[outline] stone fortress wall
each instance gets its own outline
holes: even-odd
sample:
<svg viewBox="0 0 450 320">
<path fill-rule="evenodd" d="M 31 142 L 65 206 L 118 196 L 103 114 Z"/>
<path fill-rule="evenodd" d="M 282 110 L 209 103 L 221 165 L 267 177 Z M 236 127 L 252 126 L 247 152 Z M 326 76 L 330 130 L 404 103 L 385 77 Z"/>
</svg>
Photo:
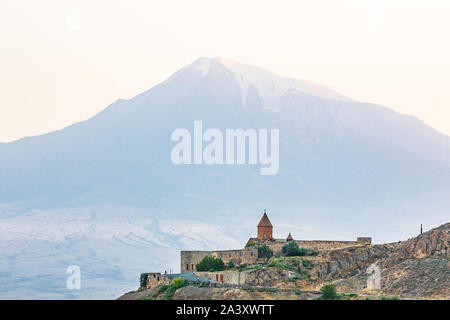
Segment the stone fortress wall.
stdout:
<svg viewBox="0 0 450 320">
<path fill-rule="evenodd" d="M 197 272 L 195 265 L 202 259 L 207 256 L 212 256 L 216 258 L 220 258 L 227 265 L 231 260 L 236 267 L 243 264 L 255 264 L 258 260 L 258 249 L 256 245 L 242 249 L 234 250 L 212 251 L 181 251 L 180 256 L 180 268 L 181 272 Z M 319 250 L 334 249 L 371 244 L 371 238 L 365 237 L 360 237 L 355 241 L 322 240 L 295 240 L 300 248 L 301 247 L 312 250 Z M 263 242 L 258 242 L 257 238 L 250 238 L 248 242 L 255 241 L 259 244 L 265 244 L 272 250 L 275 256 L 280 256 L 281 254 L 282 246 L 289 242 L 285 239 L 269 239 Z"/>
<path fill-rule="evenodd" d="M 360 237 L 355 241 L 351 241 L 329 240 L 295 240 L 300 248 L 301 247 L 312 250 L 321 250 L 342 248 L 349 247 L 354 247 L 352 246 L 371 244 L 371 238 L 363 237 L 365 238 Z M 281 255 L 282 246 L 289 242 L 284 239 L 276 239 L 272 241 L 267 241 L 264 243 L 273 251 L 275 256 Z"/>
<path fill-rule="evenodd" d="M 313 240 L 294 240 L 290 233 L 286 239 L 276 239 L 272 237 L 272 231 L 273 227 L 265 211 L 257 227 L 257 237 L 249 239 L 244 249 L 232 250 L 206 251 L 181 251 L 180 256 L 180 273 L 191 272 L 196 272 L 196 264 L 206 256 L 212 256 L 216 258 L 220 258 L 227 265 L 231 260 L 236 267 L 245 264 L 255 264 L 258 260 L 258 246 L 263 244 L 268 246 L 273 252 L 275 256 L 280 256 L 283 245 L 293 240 L 297 242 L 298 246 L 312 250 L 321 250 L 342 248 L 363 245 L 371 245 L 371 237 L 358 237 L 356 241 Z"/>
<path fill-rule="evenodd" d="M 225 283 L 235 285 L 244 285 L 246 282 L 246 277 L 247 271 L 230 271 L 226 270 L 228 271 L 206 272 L 195 272 L 195 276 L 196 275 L 202 278 L 221 283 Z"/>
<path fill-rule="evenodd" d="M 151 272 L 153 273 L 149 273 L 141 274 L 141 281 L 144 282 L 140 284 L 140 289 L 145 289 L 155 287 L 164 284 L 170 284 L 172 281 L 172 279 L 163 274 L 155 272 Z M 142 277 L 145 276 L 144 280 Z"/>
<path fill-rule="evenodd" d="M 258 250 L 256 246 L 253 246 L 242 249 L 236 250 L 209 251 L 181 251 L 180 256 L 180 268 L 181 272 L 196 272 L 195 266 L 200 260 L 207 256 L 212 256 L 216 258 L 220 258 L 227 265 L 231 260 L 235 266 L 246 264 L 253 264 L 257 262 L 258 256 Z"/>
</svg>

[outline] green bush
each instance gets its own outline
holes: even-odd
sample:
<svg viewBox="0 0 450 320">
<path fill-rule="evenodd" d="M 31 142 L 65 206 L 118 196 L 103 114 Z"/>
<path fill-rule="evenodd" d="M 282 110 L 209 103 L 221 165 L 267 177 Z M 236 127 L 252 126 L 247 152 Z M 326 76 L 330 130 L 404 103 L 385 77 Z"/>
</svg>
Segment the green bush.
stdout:
<svg viewBox="0 0 450 320">
<path fill-rule="evenodd" d="M 171 285 L 165 284 L 163 285 L 161 285 L 156 292 L 156 294 L 160 294 L 166 291 L 170 286 Z"/>
<path fill-rule="evenodd" d="M 258 257 L 260 258 L 264 258 L 269 259 L 273 256 L 273 252 L 267 245 L 263 245 L 258 247 Z"/>
<path fill-rule="evenodd" d="M 180 278 L 174 278 L 172 281 L 172 285 L 179 287 L 184 286 L 185 282 L 186 282 L 184 278 L 178 277 Z"/>
<path fill-rule="evenodd" d="M 167 300 L 171 299 L 174 295 L 177 289 L 178 289 L 187 285 L 188 284 L 186 280 L 180 277 L 179 278 L 175 278 L 173 279 L 171 284 L 165 284 L 160 286 L 156 292 L 152 296 L 144 298 L 146 299 L 144 300 L 154 300 L 157 296 L 159 300 Z"/>
<path fill-rule="evenodd" d="M 293 241 L 289 241 L 287 244 L 283 245 L 282 249 L 282 253 L 286 256 L 303 256 L 307 255 L 308 251 L 306 248 L 299 248 L 297 242 Z"/>
<path fill-rule="evenodd" d="M 174 286 L 170 286 L 164 293 L 164 294 L 161 298 L 160 296 L 160 300 L 167 300 L 171 299 L 174 295 L 176 291 L 178 288 Z"/>
<path fill-rule="evenodd" d="M 248 266 L 248 264 L 246 263 L 239 265 L 238 269 L 241 271 L 246 269 Z"/>
<path fill-rule="evenodd" d="M 304 267 L 309 270 L 311 270 L 313 267 L 311 261 L 304 259 L 302 261 L 303 268 Z"/>
<path fill-rule="evenodd" d="M 235 268 L 235 266 L 232 260 L 230 260 L 227 265 L 227 269 L 231 269 Z"/>
<path fill-rule="evenodd" d="M 338 296 L 337 291 L 336 293 L 336 288 L 335 286 L 331 284 L 326 284 L 328 285 L 323 285 L 320 289 L 320 291 L 322 294 L 321 298 L 327 300 L 335 300 Z"/>
<path fill-rule="evenodd" d="M 239 271 L 243 271 L 259 269 L 263 268 L 263 265 L 261 264 L 252 265 L 248 266 L 247 264 L 243 264 L 242 266 L 241 264 L 238 268 Z"/>
<path fill-rule="evenodd" d="M 297 271 L 297 270 L 294 266 L 287 264 L 276 261 L 272 261 L 266 265 L 268 268 L 272 267 L 276 267 L 281 268 L 292 271 Z"/>
<path fill-rule="evenodd" d="M 206 256 L 198 263 L 196 265 L 196 270 L 199 271 L 211 271 L 209 272 L 221 271 L 225 269 L 225 265 L 221 258 L 215 258 L 211 256 Z"/>
</svg>

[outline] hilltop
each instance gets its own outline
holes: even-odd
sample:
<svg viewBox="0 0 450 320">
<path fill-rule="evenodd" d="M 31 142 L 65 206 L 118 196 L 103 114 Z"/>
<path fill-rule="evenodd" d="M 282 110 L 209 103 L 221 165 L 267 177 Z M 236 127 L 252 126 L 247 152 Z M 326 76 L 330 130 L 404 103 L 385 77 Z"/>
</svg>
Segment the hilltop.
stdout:
<svg viewBox="0 0 450 320">
<path fill-rule="evenodd" d="M 372 245 L 356 245 L 344 248 L 319 250 L 313 254 L 300 257 L 274 257 L 264 262 L 246 266 L 239 271 L 245 279 L 245 285 L 234 285 L 211 282 L 207 284 L 196 281 L 188 281 L 188 285 L 179 288 L 173 292 L 172 299 L 309 299 L 320 297 L 319 290 L 324 284 L 334 284 L 342 298 L 355 299 L 364 297 L 379 299 L 383 297 L 431 299 L 450 299 L 450 246 L 449 242 L 450 222 L 415 237 L 401 242 Z M 164 299 L 164 293 L 157 294 L 161 284 L 147 286 L 137 291 L 123 295 L 120 299 Z M 375 265 L 379 266 L 381 273 L 381 289 L 367 288 L 368 268 Z M 194 272 L 195 275 L 201 276 L 206 273 Z M 235 272 L 235 269 L 224 272 Z"/>
</svg>

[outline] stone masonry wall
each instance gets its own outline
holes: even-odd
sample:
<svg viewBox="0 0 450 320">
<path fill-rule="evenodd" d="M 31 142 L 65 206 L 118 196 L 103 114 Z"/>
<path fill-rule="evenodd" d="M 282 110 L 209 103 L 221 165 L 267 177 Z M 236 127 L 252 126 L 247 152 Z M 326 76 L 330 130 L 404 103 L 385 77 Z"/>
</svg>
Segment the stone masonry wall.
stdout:
<svg viewBox="0 0 450 320">
<path fill-rule="evenodd" d="M 205 251 L 181 251 L 180 256 L 180 272 L 189 272 L 196 271 L 195 265 L 202 259 L 207 256 L 211 256 L 222 259 L 222 261 L 226 264 L 232 261 L 236 266 L 244 264 L 253 264 L 257 262 L 258 251 L 257 246 L 252 246 L 237 250 Z M 323 240 L 295 240 L 300 247 L 314 250 L 333 249 L 349 247 L 360 245 L 371 244 L 371 238 L 367 237 L 360 237 L 355 241 L 345 241 Z M 279 256 L 283 245 L 286 244 L 286 240 L 275 239 L 264 242 L 273 251 L 275 256 Z"/>
<path fill-rule="evenodd" d="M 358 238 L 358 241 L 345 241 L 323 240 L 295 240 L 299 246 L 307 249 L 316 250 L 333 249 L 349 247 L 360 245 L 371 244 L 371 238 Z M 274 240 L 276 241 L 269 241 L 264 243 L 273 251 L 276 256 L 281 254 L 282 247 L 288 242 L 286 241 Z"/>
<path fill-rule="evenodd" d="M 245 284 L 246 276 L 246 272 L 232 271 L 218 271 L 216 272 L 194 272 L 196 273 L 193 273 L 199 277 L 219 282 L 228 284 L 237 285 L 243 285 Z"/>
<path fill-rule="evenodd" d="M 239 250 L 210 251 L 181 251 L 180 256 L 181 263 L 180 268 L 181 273 L 186 272 L 196 271 L 195 266 L 200 260 L 207 256 L 212 256 L 216 258 L 220 258 L 226 265 L 229 261 L 233 261 L 234 265 L 251 264 L 256 263 L 258 257 L 258 251 L 256 247 L 249 247 Z"/>
<path fill-rule="evenodd" d="M 146 273 L 147 277 L 145 285 L 145 286 L 146 287 L 141 289 L 151 288 L 164 284 L 170 284 L 172 281 L 173 280 L 160 273 Z"/>
</svg>

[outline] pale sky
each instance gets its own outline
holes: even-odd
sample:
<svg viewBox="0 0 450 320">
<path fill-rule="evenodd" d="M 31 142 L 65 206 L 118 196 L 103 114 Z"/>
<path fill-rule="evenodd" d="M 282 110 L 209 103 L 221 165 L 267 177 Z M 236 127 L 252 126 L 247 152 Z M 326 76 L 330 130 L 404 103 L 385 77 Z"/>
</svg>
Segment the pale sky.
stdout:
<svg viewBox="0 0 450 320">
<path fill-rule="evenodd" d="M 87 119 L 119 98 L 129 98 L 163 81 L 178 69 L 200 57 L 223 57 L 247 64 L 257 65 L 283 76 L 318 82 L 356 100 L 381 104 L 405 114 L 414 115 L 441 132 L 450 136 L 450 1 L 384 1 L 380 0 L 284 1 L 231 1 L 188 1 L 38 0 L 2 0 L 0 4 L 0 141 L 5 142 L 62 128 L 75 122 Z"/>
</svg>

